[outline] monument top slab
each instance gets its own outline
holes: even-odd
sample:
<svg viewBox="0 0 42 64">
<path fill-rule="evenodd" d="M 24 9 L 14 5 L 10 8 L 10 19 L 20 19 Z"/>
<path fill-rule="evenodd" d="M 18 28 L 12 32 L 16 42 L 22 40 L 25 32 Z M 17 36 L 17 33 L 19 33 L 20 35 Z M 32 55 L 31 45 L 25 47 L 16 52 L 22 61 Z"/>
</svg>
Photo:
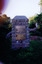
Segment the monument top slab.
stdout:
<svg viewBox="0 0 42 64">
<path fill-rule="evenodd" d="M 23 19 L 27 20 L 28 18 L 25 16 L 16 16 L 12 19 L 18 20 L 16 19 Z"/>
</svg>

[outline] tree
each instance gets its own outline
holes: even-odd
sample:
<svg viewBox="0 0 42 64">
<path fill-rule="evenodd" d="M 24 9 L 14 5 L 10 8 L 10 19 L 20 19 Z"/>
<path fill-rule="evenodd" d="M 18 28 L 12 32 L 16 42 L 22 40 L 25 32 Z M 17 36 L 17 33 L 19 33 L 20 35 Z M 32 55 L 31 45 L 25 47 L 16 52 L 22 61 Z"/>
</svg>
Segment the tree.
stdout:
<svg viewBox="0 0 42 64">
<path fill-rule="evenodd" d="M 3 51 L 7 51 L 5 50 L 9 49 L 9 43 L 10 45 L 9 39 L 6 39 L 7 32 L 8 34 L 11 30 L 11 27 L 9 27 L 9 24 L 11 24 L 10 21 L 10 17 L 8 17 L 5 15 L 3 16 L 1 16 L 0 19 L 1 19 L 0 22 L 0 47 L 1 51 L 0 52 L 2 51 L 3 54 L 5 53 Z"/>
<path fill-rule="evenodd" d="M 34 19 L 38 24 L 42 24 L 42 13 L 40 14 L 38 14 Z"/>
<path fill-rule="evenodd" d="M 38 26 L 37 30 L 33 33 L 36 35 L 42 36 L 42 12 L 41 14 L 37 14 L 36 16 L 29 18 L 29 26 L 30 28 L 34 28 L 35 27 L 35 23 L 39 24 L 38 25 Z"/>
</svg>

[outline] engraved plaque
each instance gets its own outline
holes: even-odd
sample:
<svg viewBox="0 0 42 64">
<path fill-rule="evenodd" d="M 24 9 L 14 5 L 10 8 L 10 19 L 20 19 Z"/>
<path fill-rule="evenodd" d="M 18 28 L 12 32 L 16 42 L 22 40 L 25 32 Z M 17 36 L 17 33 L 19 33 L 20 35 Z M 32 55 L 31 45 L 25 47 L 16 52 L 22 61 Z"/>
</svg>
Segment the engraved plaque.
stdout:
<svg viewBox="0 0 42 64">
<path fill-rule="evenodd" d="M 26 38 L 25 39 L 25 34 L 16 34 L 16 40 L 25 40 Z"/>
<path fill-rule="evenodd" d="M 18 33 L 25 33 L 26 31 L 25 26 L 15 26 L 15 32 Z"/>
</svg>

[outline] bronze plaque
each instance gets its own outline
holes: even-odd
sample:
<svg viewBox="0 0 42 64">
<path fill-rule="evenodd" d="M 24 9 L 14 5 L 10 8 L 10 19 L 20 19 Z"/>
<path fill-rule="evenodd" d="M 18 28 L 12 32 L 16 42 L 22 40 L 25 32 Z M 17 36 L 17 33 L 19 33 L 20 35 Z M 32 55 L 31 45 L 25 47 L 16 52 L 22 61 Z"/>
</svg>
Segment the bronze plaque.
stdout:
<svg viewBox="0 0 42 64">
<path fill-rule="evenodd" d="M 16 40 L 25 40 L 25 34 L 16 34 Z"/>
</svg>

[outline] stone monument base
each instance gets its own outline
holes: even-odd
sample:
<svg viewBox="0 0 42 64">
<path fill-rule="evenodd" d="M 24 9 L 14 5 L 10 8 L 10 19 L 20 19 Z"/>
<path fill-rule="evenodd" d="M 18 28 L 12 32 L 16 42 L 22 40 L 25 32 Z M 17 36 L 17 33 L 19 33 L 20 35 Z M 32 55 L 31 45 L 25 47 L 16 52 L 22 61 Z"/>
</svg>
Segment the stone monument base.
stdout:
<svg viewBox="0 0 42 64">
<path fill-rule="evenodd" d="M 13 49 L 18 48 L 16 49 L 21 48 L 30 47 L 30 43 L 13 43 L 12 46 Z"/>
</svg>

